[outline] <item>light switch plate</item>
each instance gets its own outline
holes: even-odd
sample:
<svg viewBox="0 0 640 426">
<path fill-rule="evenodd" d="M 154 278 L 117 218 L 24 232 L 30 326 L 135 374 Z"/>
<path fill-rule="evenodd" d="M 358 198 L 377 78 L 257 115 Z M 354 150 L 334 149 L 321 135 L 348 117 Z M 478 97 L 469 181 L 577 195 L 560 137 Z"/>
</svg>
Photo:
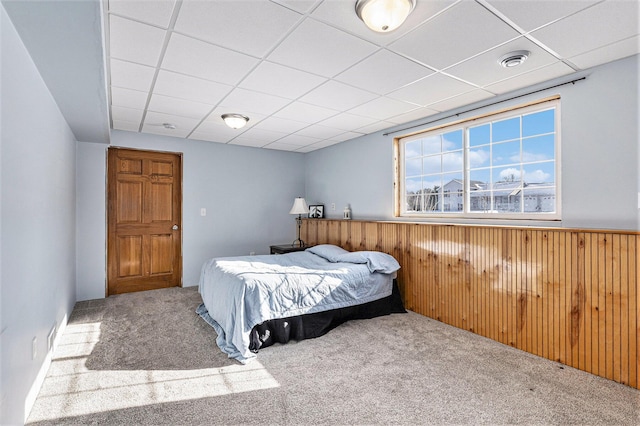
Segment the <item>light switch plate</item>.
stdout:
<svg viewBox="0 0 640 426">
<path fill-rule="evenodd" d="M 200 211 L 200 215 L 204 217 L 205 215 L 206 217 L 206 208 L 201 208 Z"/>
</svg>

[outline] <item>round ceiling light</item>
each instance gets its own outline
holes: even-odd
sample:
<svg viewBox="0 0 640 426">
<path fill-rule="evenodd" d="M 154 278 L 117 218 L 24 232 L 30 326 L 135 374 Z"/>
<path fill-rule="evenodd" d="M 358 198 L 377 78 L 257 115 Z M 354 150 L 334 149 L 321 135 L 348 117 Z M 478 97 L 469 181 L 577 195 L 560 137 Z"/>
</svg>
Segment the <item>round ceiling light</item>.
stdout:
<svg viewBox="0 0 640 426">
<path fill-rule="evenodd" d="M 522 64 L 529 56 L 531 52 L 524 50 L 517 51 L 511 52 L 501 57 L 498 61 L 499 64 L 505 68 L 510 68 L 515 67 Z"/>
<path fill-rule="evenodd" d="M 415 0 L 357 0 L 355 7 L 357 16 L 373 31 L 385 33 L 392 31 L 400 26 L 406 19 L 413 10 L 415 6 Z"/>
<path fill-rule="evenodd" d="M 248 117 L 241 114 L 233 113 L 229 113 L 225 114 L 222 114 L 221 117 L 227 125 L 231 128 L 235 129 L 239 129 L 245 126 L 249 120 Z"/>
</svg>

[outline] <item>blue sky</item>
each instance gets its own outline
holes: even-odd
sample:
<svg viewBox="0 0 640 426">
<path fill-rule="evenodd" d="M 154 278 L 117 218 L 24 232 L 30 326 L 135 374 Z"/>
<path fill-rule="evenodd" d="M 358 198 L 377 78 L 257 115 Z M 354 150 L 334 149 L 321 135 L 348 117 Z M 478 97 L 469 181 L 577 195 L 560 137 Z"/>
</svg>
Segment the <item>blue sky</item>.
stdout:
<svg viewBox="0 0 640 426">
<path fill-rule="evenodd" d="M 555 182 L 555 109 L 549 109 L 516 117 L 483 124 L 469 128 L 469 147 L 468 156 L 470 179 L 486 182 L 496 182 L 508 179 L 523 180 L 527 183 Z M 410 191 L 442 185 L 450 181 L 450 178 L 462 179 L 464 167 L 463 158 L 464 137 L 462 128 L 439 135 L 433 135 L 405 143 L 405 176 L 410 177 L 406 182 L 406 189 Z"/>
</svg>

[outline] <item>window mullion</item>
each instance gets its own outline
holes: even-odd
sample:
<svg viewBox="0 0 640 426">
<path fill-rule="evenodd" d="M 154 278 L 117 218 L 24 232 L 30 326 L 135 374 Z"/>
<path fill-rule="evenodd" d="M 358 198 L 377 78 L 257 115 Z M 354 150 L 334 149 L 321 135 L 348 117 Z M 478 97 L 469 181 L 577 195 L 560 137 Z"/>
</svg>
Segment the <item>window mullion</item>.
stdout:
<svg viewBox="0 0 640 426">
<path fill-rule="evenodd" d="M 463 133 L 463 210 L 463 214 L 468 214 L 470 211 L 470 170 L 469 147 L 469 127 L 465 126 Z"/>
</svg>

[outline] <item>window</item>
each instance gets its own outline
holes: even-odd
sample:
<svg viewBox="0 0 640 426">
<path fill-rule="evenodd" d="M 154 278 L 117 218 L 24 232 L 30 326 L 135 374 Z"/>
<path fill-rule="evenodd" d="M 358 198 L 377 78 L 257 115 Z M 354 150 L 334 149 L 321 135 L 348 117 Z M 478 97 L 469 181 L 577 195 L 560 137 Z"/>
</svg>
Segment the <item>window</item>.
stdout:
<svg viewBox="0 0 640 426">
<path fill-rule="evenodd" d="M 452 124 L 398 139 L 399 157 L 399 182 L 397 186 L 400 216 L 434 217 L 439 216 L 528 219 L 559 219 L 558 176 L 559 128 L 559 99 L 554 99 L 504 112 Z"/>
</svg>

